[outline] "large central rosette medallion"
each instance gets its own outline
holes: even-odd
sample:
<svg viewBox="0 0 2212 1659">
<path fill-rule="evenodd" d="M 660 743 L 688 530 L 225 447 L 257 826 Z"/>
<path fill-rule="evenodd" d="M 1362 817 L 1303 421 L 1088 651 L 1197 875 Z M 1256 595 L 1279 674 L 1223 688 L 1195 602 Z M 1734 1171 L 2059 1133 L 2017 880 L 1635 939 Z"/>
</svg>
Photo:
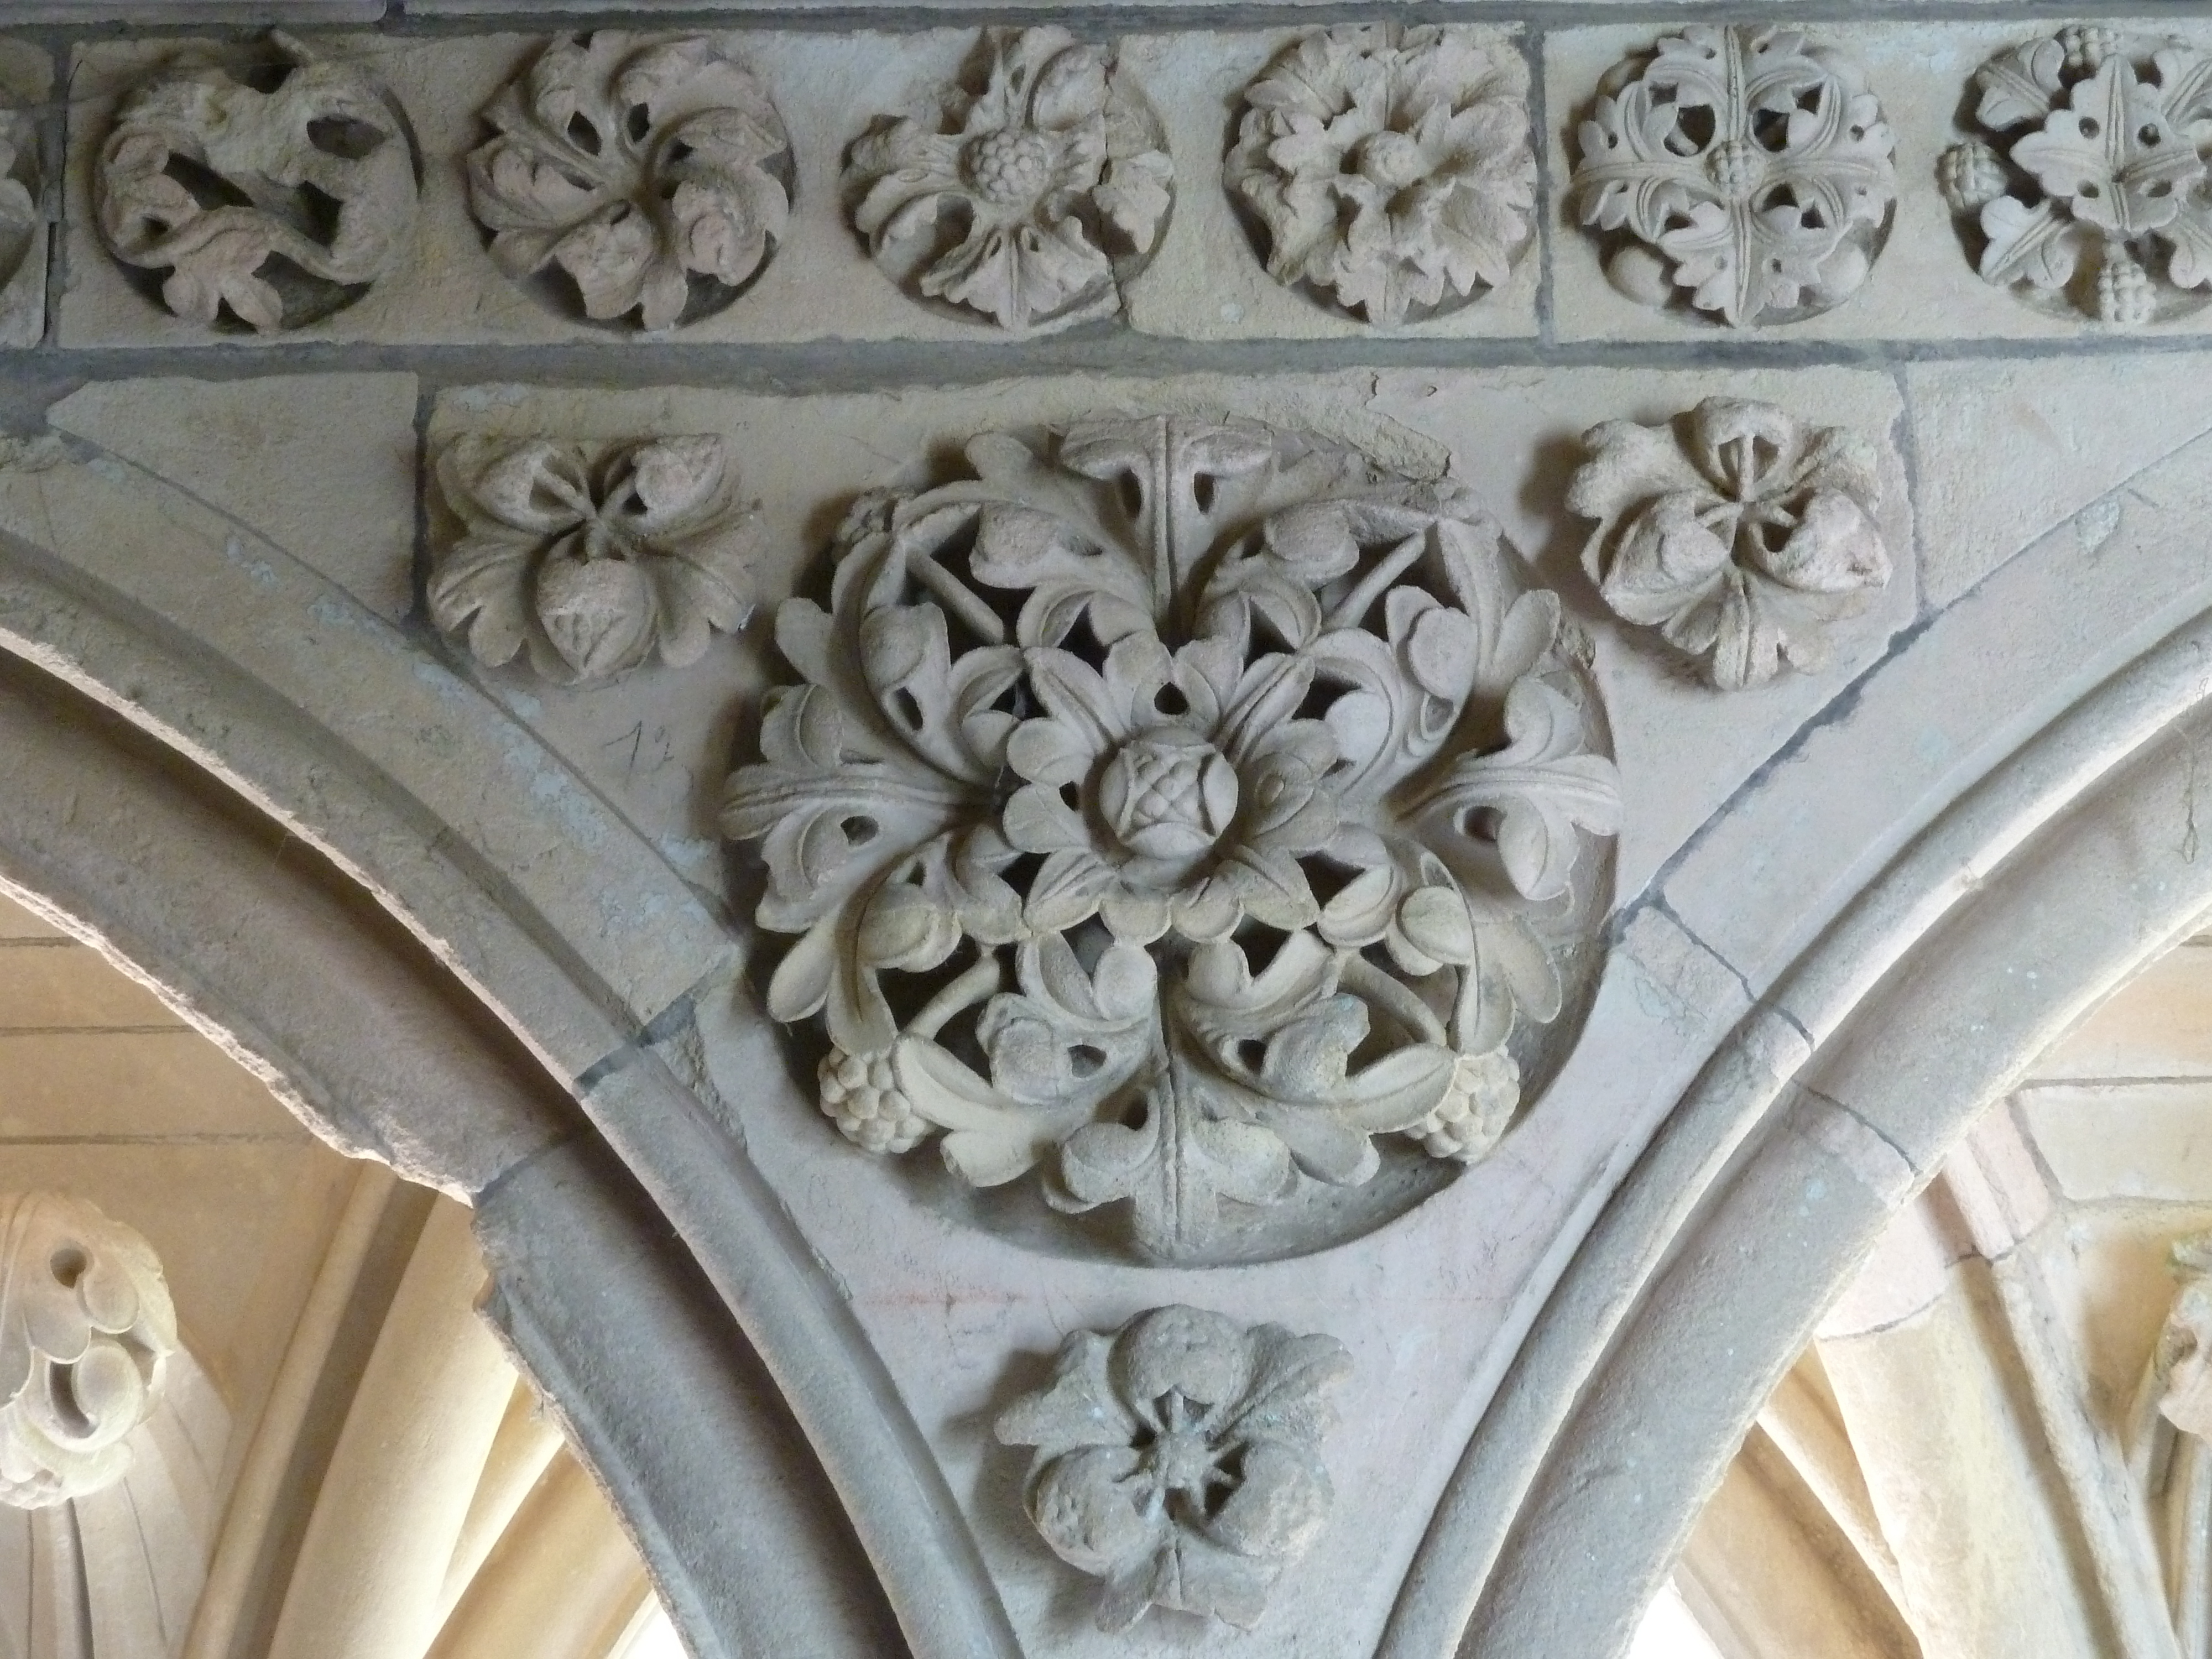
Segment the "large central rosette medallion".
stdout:
<svg viewBox="0 0 2212 1659">
<path fill-rule="evenodd" d="M 1088 424 L 1032 441 L 992 434 L 968 447 L 971 478 L 861 500 L 836 538 L 830 608 L 794 598 L 778 611 L 775 642 L 805 683 L 770 693 L 756 762 L 732 776 L 723 823 L 766 860 L 759 924 L 797 937 L 768 987 L 774 1018 L 824 1021 L 830 1046 L 818 1069 L 822 1109 L 860 1146 L 894 1154 L 937 1138 L 948 1168 L 977 1187 L 1041 1172 L 1052 1206 L 1074 1213 L 1124 1203 L 1133 1243 L 1156 1259 L 1224 1259 L 1317 1243 L 1351 1212 L 1328 1194 L 1379 1185 L 1419 1195 L 1412 1165 L 1479 1160 L 1508 1126 L 1532 1072 L 1557 1064 L 1553 1024 L 1587 978 L 1607 860 L 1589 854 L 1619 824 L 1619 787 L 1588 676 L 1559 648 L 1557 597 L 1528 588 L 1488 513 L 1459 484 L 1399 477 L 1344 447 L 1251 424 L 1157 417 Z"/>
</svg>

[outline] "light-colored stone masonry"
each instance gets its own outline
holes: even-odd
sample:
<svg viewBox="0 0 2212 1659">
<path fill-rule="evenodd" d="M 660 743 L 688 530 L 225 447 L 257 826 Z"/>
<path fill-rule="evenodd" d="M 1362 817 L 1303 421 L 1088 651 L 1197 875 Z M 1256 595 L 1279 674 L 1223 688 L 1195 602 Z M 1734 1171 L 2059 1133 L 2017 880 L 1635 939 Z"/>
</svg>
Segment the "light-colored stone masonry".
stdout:
<svg viewBox="0 0 2212 1659">
<path fill-rule="evenodd" d="M 0 88 L 24 123 L 0 203 L 0 878 L 52 906 L 269 1074 L 322 1133 L 477 1203 L 499 1322 L 623 1511 L 700 1659 L 819 1629 L 822 1653 L 858 1653 L 890 1620 L 918 1655 L 1614 1656 L 1759 1407 L 1884 1221 L 2051 1037 L 2195 921 L 2212 383 L 2212 18 L 1951 9 L 1449 4 L 1401 24 L 1327 5 L 1086 9 L 1055 23 L 982 5 L 580 8 L 570 44 L 544 10 L 423 4 L 180 10 L 128 28 L 70 7 L 1 8 Z M 262 887 L 230 813 L 297 839 L 316 862 Z M 342 977 L 307 973 L 352 904 L 365 918 Z M 409 987 L 354 1030 L 339 987 Z M 790 1591 L 762 1577 L 761 1536 L 791 1540 Z"/>
</svg>

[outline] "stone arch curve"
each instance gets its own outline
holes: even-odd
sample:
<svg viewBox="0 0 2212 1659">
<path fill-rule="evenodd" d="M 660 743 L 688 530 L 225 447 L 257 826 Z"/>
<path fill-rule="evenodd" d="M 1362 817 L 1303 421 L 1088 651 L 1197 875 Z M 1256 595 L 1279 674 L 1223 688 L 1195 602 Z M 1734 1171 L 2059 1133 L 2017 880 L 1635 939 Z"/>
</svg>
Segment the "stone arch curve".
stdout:
<svg viewBox="0 0 2212 1659">
<path fill-rule="evenodd" d="M 0 830 L 0 878 L 88 938 L 263 1077 L 325 1139 L 472 1202 L 494 1281 L 489 1311 L 615 1498 L 696 1653 L 1013 1653 L 993 1590 L 906 1413 L 826 1277 L 690 1083 L 677 1077 L 690 983 L 664 998 L 605 933 L 581 945 L 453 825 L 453 803 L 428 804 L 307 708 L 291 672 L 339 682 L 317 653 L 357 651 L 373 721 L 415 696 L 460 705 L 457 725 L 526 776 L 544 760 L 459 681 L 428 672 L 398 630 L 283 551 L 169 486 L 133 475 L 154 507 L 137 560 L 115 541 L 117 586 L 82 555 L 0 537 L 0 727 L 10 782 Z M 639 874 L 645 926 L 697 915 L 696 899 L 625 843 L 636 838 L 590 804 L 544 788 L 520 794 L 548 816 L 544 844 L 583 834 L 597 857 Z M 301 655 L 228 650 L 174 617 L 268 622 L 272 592 L 308 620 Z M 124 469 L 101 457 L 101 475 L 70 459 L 41 468 L 39 486 L 114 488 Z M 712 953 L 681 964 L 690 981 L 720 982 L 731 964 Z"/>
<path fill-rule="evenodd" d="M 1788 968 L 1716 1051 L 1610 1200 L 1543 1308 L 1437 1513 L 1379 1652 L 1393 1659 L 1454 1650 L 1466 1659 L 1544 1652 L 1620 1653 L 1763 1402 L 1898 1209 L 1935 1175 L 1954 1141 L 2055 1040 L 2212 911 L 2212 861 L 2200 857 L 2195 757 L 2212 730 L 2212 620 L 2188 621 L 2080 698 L 1923 829 Z"/>
</svg>

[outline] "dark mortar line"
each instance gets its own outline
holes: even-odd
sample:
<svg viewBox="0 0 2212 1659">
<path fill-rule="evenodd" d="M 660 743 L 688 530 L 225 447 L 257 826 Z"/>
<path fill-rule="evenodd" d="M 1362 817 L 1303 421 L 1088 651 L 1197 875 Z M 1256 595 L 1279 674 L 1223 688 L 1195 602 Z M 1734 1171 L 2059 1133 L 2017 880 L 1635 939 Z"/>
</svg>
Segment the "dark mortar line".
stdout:
<svg viewBox="0 0 2212 1659">
<path fill-rule="evenodd" d="M 1912 1176 L 1916 1184 L 1926 1179 L 1933 1173 L 1908 1154 L 1893 1137 L 1856 1109 L 1830 1094 L 1797 1078 L 1791 1079 L 1806 1096 L 1820 1102 L 1858 1123 L 1864 1130 L 1887 1146 Z"/>
</svg>

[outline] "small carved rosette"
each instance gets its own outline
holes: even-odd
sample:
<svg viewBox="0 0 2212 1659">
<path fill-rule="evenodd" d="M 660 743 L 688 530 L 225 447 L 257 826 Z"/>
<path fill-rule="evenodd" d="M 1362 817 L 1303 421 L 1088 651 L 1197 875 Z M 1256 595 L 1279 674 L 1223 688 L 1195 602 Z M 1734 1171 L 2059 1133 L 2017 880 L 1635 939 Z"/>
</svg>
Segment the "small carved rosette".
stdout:
<svg viewBox="0 0 2212 1659">
<path fill-rule="evenodd" d="M 1599 521 L 1586 546 L 1585 564 L 1608 605 L 1627 623 L 1657 629 L 1668 642 L 1697 660 L 1712 685 L 1730 691 L 1770 680 L 1782 665 L 1814 670 L 1827 661 L 1832 626 L 1869 608 L 1892 576 L 1892 562 L 1877 524 L 1881 490 L 1877 450 L 1866 440 L 1838 428 L 1810 427 L 1771 404 L 1714 398 L 1667 426 L 1607 422 L 1584 434 L 1590 458 L 1571 478 L 1566 503 L 1573 513 Z"/>
<path fill-rule="evenodd" d="M 880 268 L 917 295 L 988 317 L 1012 330 L 1118 308 L 1117 284 L 1140 270 L 1157 244 L 1170 206 L 1172 169 L 1158 118 L 1102 46 L 1079 42 L 1063 29 L 990 28 L 982 33 L 982 90 L 950 88 L 927 113 L 881 120 L 851 148 L 843 179 L 855 224 Z"/>
<path fill-rule="evenodd" d="M 750 614 L 750 567 L 756 541 L 753 513 L 736 497 L 737 478 L 720 437 L 690 434 L 605 446 L 465 436 L 440 456 L 437 471 L 443 502 L 461 533 L 436 545 L 428 588 L 430 616 L 441 630 L 463 636 L 477 660 L 496 666 L 525 652 L 539 675 L 562 684 L 605 680 L 657 658 L 673 667 L 696 661 L 715 632 L 735 631 Z"/>
<path fill-rule="evenodd" d="M 1245 92 L 1237 143 L 1225 161 L 1225 181 L 1233 198 L 1258 221 L 1269 274 L 1346 313 L 1389 326 L 1454 308 L 1503 285 L 1532 236 L 1537 169 L 1530 145 L 1527 66 L 1509 44 L 1474 28 L 1375 23 L 1341 26 L 1310 34 L 1281 55 Z"/>
<path fill-rule="evenodd" d="M 1393 476 L 1343 447 L 1250 423 L 1158 417 L 1103 421 L 1036 441 L 993 434 L 968 447 L 970 476 L 932 489 L 864 497 L 837 536 L 830 609 L 793 598 L 776 615 L 776 644 L 805 683 L 771 696 L 757 762 L 732 777 L 724 827 L 761 847 L 769 872 L 758 922 L 799 936 L 769 987 L 773 1018 L 827 1021 L 821 1105 L 862 1146 L 897 1152 L 939 1134 L 948 1166 L 982 1187 L 1045 1166 L 1048 1198 L 1068 1212 L 1127 1201 L 1143 1252 L 1197 1259 L 1307 1183 L 1358 1188 L 1377 1172 L 1376 1136 L 1406 1136 L 1445 1160 L 1483 1157 L 1519 1103 L 1522 1039 L 1562 1011 L 1562 958 L 1578 951 L 1600 899 L 1587 843 L 1616 830 L 1620 801 L 1591 686 L 1559 648 L 1557 597 L 1528 590 L 1493 520 L 1462 487 Z"/>
<path fill-rule="evenodd" d="M 270 38 L 287 67 L 272 91 L 258 90 L 218 63 L 182 58 L 125 99 L 99 155 L 93 177 L 95 213 L 106 245 L 125 264 L 167 274 L 158 287 L 161 301 L 175 314 L 210 326 L 247 326 L 265 333 L 313 322 L 353 302 L 407 254 L 417 204 L 417 163 L 402 118 L 380 88 L 357 70 L 322 58 L 280 31 Z"/>
<path fill-rule="evenodd" d="M 1578 134 L 1571 194 L 1583 222 L 1601 235 L 1608 279 L 1627 296 L 1656 307 L 1680 301 L 1734 327 L 1795 321 L 1838 305 L 1864 284 L 1887 230 L 1895 196 L 1892 135 L 1859 68 L 1843 54 L 1784 27 L 1692 26 L 1608 74 Z"/>
<path fill-rule="evenodd" d="M 147 1242 L 86 1201 L 52 1194 L 0 1194 L 0 1504 L 23 1510 L 46 1508 L 89 1495 L 120 1481 L 131 1464 L 127 1438 L 151 1413 L 178 1342 L 173 1310 L 160 1263 Z"/>
<path fill-rule="evenodd" d="M 2078 26 L 2007 49 L 1976 72 L 1972 124 L 1980 130 L 1942 155 L 1937 179 L 1981 276 L 2045 312 L 2131 326 L 2177 315 L 2204 304 L 2212 280 L 2212 182 L 2203 153 L 2212 140 L 2212 56 L 2184 43 L 2122 33 L 2105 26 Z"/>
<path fill-rule="evenodd" d="M 1328 1397 L 1351 1372 L 1350 1355 L 1334 1337 L 1296 1334 L 1275 1324 L 1247 1328 L 1218 1315 L 1178 1305 L 1144 1313 L 1113 1335 L 1077 1331 L 1061 1346 L 1050 1387 L 1015 1401 L 995 1424 L 1001 1443 L 1035 1447 L 1027 1486 L 1027 1510 L 1046 1542 L 1066 1563 L 1105 1582 L 1096 1618 L 1101 1630 L 1125 1631 L 1153 1606 L 1215 1616 L 1247 1629 L 1260 1621 L 1268 1592 L 1283 1570 L 1309 1549 L 1326 1522 L 1334 1494 L 1318 1450 L 1337 1418 Z"/>
<path fill-rule="evenodd" d="M 495 133 L 467 161 L 471 209 L 491 236 L 491 255 L 505 273 L 597 322 L 635 320 L 646 331 L 661 331 L 724 308 L 759 274 L 783 233 L 789 210 L 793 166 L 789 137 L 763 86 L 709 39 L 692 37 L 643 45 L 607 32 L 554 40 L 483 112 Z"/>
</svg>

